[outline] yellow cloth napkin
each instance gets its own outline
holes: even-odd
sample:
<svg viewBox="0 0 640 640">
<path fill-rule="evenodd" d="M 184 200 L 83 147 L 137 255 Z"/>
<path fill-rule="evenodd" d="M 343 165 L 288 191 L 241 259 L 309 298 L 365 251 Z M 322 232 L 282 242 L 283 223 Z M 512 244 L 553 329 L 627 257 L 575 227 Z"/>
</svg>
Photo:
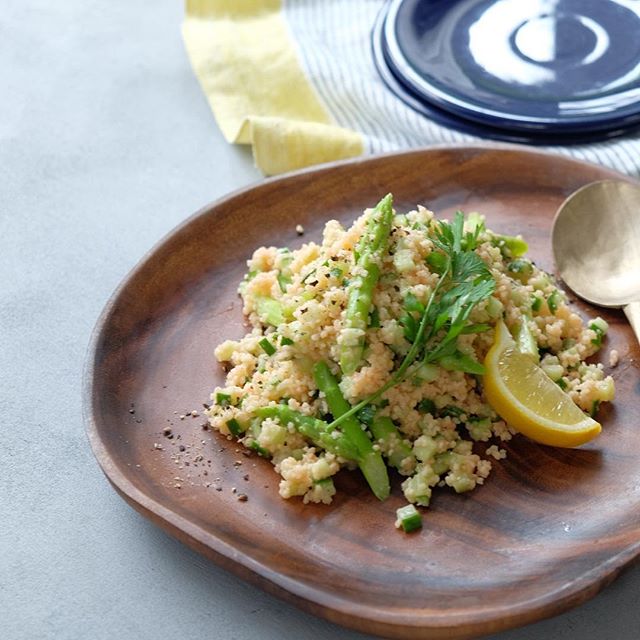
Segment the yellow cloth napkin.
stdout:
<svg viewBox="0 0 640 640">
<path fill-rule="evenodd" d="M 317 163 L 370 153 L 378 153 L 437 144 L 480 142 L 480 138 L 438 123 L 415 111 L 389 90 L 378 73 L 371 50 L 371 31 L 379 11 L 385 6 L 385 0 L 187 0 L 184 39 L 194 68 L 226 139 L 232 143 L 252 144 L 257 165 L 267 174 L 274 174 Z M 578 145 L 546 147 L 548 151 L 601 164 L 634 176 L 640 175 L 640 133 L 631 132 L 623 137 Z"/>
<path fill-rule="evenodd" d="M 281 0 L 187 0 L 183 36 L 191 63 L 222 132 L 228 142 L 252 145 L 256 165 L 266 174 L 271 175 L 318 163 L 360 155 L 365 151 L 362 135 L 336 125 L 301 68 L 295 46 L 282 13 Z"/>
</svg>

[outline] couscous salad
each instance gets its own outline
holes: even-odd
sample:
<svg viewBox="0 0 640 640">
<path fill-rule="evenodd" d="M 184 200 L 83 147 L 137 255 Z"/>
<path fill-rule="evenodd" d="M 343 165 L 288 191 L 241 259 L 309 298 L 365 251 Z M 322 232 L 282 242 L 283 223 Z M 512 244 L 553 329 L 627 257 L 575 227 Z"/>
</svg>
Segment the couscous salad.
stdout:
<svg viewBox="0 0 640 640">
<path fill-rule="evenodd" d="M 239 290 L 251 331 L 241 340 L 220 343 L 214 354 L 227 370 L 226 385 L 215 389 L 208 415 L 211 426 L 270 460 L 281 477 L 279 492 L 284 499 L 299 496 L 306 502 L 330 503 L 336 490 L 332 477 L 342 468 L 360 469 L 375 496 L 383 500 L 390 494 L 389 466 L 403 476 L 402 491 L 409 505 L 398 510 L 397 526 L 409 531 L 420 526 L 420 515 L 413 505 L 428 506 L 434 487 L 449 487 L 458 493 L 472 490 L 489 476 L 493 462 L 507 456 L 501 445 L 520 431 L 541 442 L 573 447 L 597 435 L 601 427 L 593 418 L 601 402 L 613 400 L 614 386 L 600 364 L 585 364 L 585 359 L 598 351 L 608 326 L 600 317 L 586 323 L 567 306 L 565 296 L 550 276 L 525 257 L 528 245 L 519 237 L 498 235 L 487 229 L 482 215 L 457 213 L 451 221 L 439 220 L 423 206 L 406 213 L 395 211 L 389 194 L 375 208 L 366 210 L 347 230 L 335 219 L 326 223 L 321 245 L 309 241 L 297 249 L 261 247 L 254 252 Z"/>
</svg>

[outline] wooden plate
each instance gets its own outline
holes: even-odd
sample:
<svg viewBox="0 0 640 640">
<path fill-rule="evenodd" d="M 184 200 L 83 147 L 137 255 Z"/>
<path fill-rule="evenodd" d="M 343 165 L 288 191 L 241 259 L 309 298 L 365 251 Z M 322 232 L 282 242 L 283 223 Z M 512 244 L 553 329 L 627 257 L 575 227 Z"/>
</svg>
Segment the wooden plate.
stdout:
<svg viewBox="0 0 640 640">
<path fill-rule="evenodd" d="M 615 404 L 600 411 L 605 431 L 595 442 L 579 450 L 548 449 L 517 436 L 485 486 L 464 496 L 437 490 L 422 531 L 409 537 L 393 529 L 394 510 L 403 503 L 397 477 L 390 500 L 379 504 L 355 473 L 340 475 L 338 497 L 331 506 L 304 505 L 298 500 L 284 501 L 277 496 L 277 477 L 268 461 L 243 456 L 235 444 L 202 428 L 203 417 L 180 417 L 201 407 L 224 375 L 212 354 L 217 342 L 244 334 L 243 320 L 236 290 L 252 250 L 261 245 L 296 245 L 319 237 L 325 220 L 335 218 L 348 222 L 390 190 L 400 211 L 421 203 L 444 215 L 458 208 L 486 213 L 489 227 L 507 233 L 522 232 L 530 244 L 530 254 L 544 269 L 552 269 L 549 235 L 553 213 L 565 196 L 587 182 L 617 176 L 611 171 L 559 157 L 515 148 L 445 147 L 340 163 L 263 182 L 204 208 L 169 235 L 146 256 L 115 293 L 98 322 L 86 369 L 85 402 L 88 434 L 97 459 L 113 486 L 133 507 L 180 540 L 241 577 L 319 616 L 367 632 L 395 638 L 467 638 L 516 626 L 559 613 L 590 598 L 640 553 L 640 350 L 620 312 L 577 306 L 587 315 L 601 314 L 612 326 L 600 357 L 606 362 L 610 348 L 620 351 L 621 364 L 612 371 L 619 392 Z M 297 223 L 306 229 L 303 240 L 295 233 Z M 172 440 L 162 434 L 168 425 L 174 431 Z"/>
</svg>

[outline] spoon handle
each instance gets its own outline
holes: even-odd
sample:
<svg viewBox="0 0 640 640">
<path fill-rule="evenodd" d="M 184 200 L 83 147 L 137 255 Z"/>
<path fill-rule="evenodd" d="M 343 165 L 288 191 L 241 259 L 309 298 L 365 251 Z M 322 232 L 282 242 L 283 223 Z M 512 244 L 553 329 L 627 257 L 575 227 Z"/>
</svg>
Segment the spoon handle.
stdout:
<svg viewBox="0 0 640 640">
<path fill-rule="evenodd" d="M 634 331 L 637 339 L 640 344 L 640 301 L 636 301 L 629 304 L 625 306 L 623 310 L 628 319 L 630 324 Z"/>
</svg>

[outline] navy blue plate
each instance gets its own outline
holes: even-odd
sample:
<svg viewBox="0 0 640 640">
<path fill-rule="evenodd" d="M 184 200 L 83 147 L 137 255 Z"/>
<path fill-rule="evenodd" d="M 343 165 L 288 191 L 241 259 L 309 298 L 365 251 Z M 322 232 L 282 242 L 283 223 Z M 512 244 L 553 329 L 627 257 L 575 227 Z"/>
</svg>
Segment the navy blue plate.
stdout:
<svg viewBox="0 0 640 640">
<path fill-rule="evenodd" d="M 373 34 L 374 58 L 384 80 L 395 93 L 418 110 L 444 124 L 485 136 L 522 141 L 535 140 L 546 144 L 559 142 L 556 136 L 561 133 L 567 142 L 592 141 L 596 138 L 612 137 L 640 124 L 640 0 L 426 0 L 391 0 L 380 17 Z"/>
<path fill-rule="evenodd" d="M 627 133 L 627 129 L 623 128 L 586 134 L 562 134 L 558 133 L 546 134 L 540 131 L 524 133 L 511 131 L 485 125 L 458 117 L 425 101 L 418 95 L 413 93 L 393 73 L 388 64 L 382 45 L 382 34 L 386 18 L 386 8 L 382 8 L 378 15 L 372 31 L 372 54 L 375 65 L 383 81 L 390 90 L 408 106 L 432 121 L 464 133 L 490 139 L 521 143 L 540 145 L 555 145 L 578 144 L 588 142 L 593 142 L 616 137 Z"/>
</svg>

